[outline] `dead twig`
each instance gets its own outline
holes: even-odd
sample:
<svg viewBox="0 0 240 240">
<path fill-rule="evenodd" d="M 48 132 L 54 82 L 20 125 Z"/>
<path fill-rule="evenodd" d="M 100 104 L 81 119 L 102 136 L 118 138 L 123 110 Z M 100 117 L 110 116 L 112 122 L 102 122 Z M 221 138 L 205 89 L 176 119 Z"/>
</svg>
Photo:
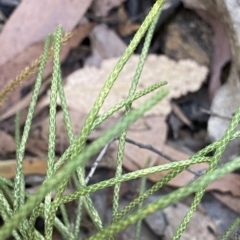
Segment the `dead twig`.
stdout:
<svg viewBox="0 0 240 240">
<path fill-rule="evenodd" d="M 93 165 L 91 168 L 91 169 L 88 175 L 85 180 L 86 185 L 89 181 L 91 177 L 92 178 L 93 175 L 96 170 L 97 167 L 100 161 L 101 161 L 107 150 L 110 146 L 110 145 L 114 140 L 114 139 L 110 141 L 104 146 L 104 147 L 98 156 Z"/>
<path fill-rule="evenodd" d="M 150 145 L 140 143 L 130 139 L 126 138 L 126 142 L 127 142 L 134 145 L 139 147 L 140 148 L 146 149 L 151 151 L 164 158 L 167 160 L 171 161 L 172 162 L 176 162 L 178 161 L 172 158 L 166 154 Z M 203 175 L 203 171 L 195 171 L 189 168 L 186 169 L 186 170 L 191 173 L 198 177 L 202 175 Z"/>
</svg>

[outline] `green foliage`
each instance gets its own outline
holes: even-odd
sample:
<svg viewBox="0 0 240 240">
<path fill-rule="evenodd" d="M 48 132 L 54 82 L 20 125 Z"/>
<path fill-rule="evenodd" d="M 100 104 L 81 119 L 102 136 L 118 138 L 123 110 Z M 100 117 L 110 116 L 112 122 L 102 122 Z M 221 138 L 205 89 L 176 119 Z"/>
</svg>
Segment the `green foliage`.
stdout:
<svg viewBox="0 0 240 240">
<path fill-rule="evenodd" d="M 195 198 L 189 211 L 183 220 L 173 239 L 179 239 L 200 202 L 206 188 L 208 184 L 228 173 L 240 167 L 240 157 L 216 169 L 217 164 L 228 142 L 240 136 L 235 130 L 240 118 L 240 108 L 236 113 L 223 138 L 200 151 L 187 160 L 169 163 L 164 165 L 147 168 L 122 175 L 122 163 L 126 134 L 128 126 L 139 118 L 148 110 L 164 98 L 168 93 L 168 89 L 162 88 L 166 82 L 156 84 L 136 93 L 136 89 L 147 54 L 156 23 L 158 19 L 163 0 L 158 0 L 155 4 L 107 80 L 89 113 L 81 132 L 78 137 L 74 138 L 61 79 L 60 62 L 59 58 L 61 47 L 62 30 L 59 26 L 54 35 L 54 48 L 53 71 L 50 98 L 48 151 L 48 165 L 46 178 L 43 184 L 35 194 L 30 194 L 24 190 L 23 162 L 26 144 L 41 83 L 52 36 L 47 38 L 41 59 L 41 63 L 35 85 L 22 137 L 20 139 L 19 118 L 17 114 L 16 123 L 17 169 L 14 183 L 0 176 L 0 183 L 2 187 L 0 193 L 0 213 L 5 222 L 0 231 L 1 239 L 5 239 L 11 234 L 17 239 L 46 239 L 51 240 L 54 226 L 67 239 L 79 239 L 79 231 L 83 204 L 86 208 L 98 232 L 88 239 L 113 239 L 115 234 L 132 224 L 138 223 L 136 239 L 140 236 L 140 221 L 150 214 L 171 204 L 192 193 L 196 192 Z M 114 178 L 94 184 L 86 187 L 85 178 L 85 162 L 114 138 L 120 136 L 116 174 Z M 126 63 L 145 34 L 146 34 L 144 46 L 134 78 L 127 98 L 114 106 L 102 115 L 98 116 L 99 111 L 117 77 Z M 143 200 L 152 194 L 177 175 L 191 165 L 203 162 L 209 163 L 209 168 L 204 176 L 188 185 L 177 190 L 147 205 L 142 205 Z M 118 210 L 119 188 L 121 183 L 132 179 L 143 178 L 150 174 L 167 170 L 172 170 L 165 177 L 144 193 L 144 185 L 141 190 L 140 195 L 121 211 Z M 105 229 L 89 195 L 90 193 L 110 186 L 115 186 L 114 194 L 112 223 Z M 55 155 L 56 125 L 56 105 L 57 93 L 60 97 L 61 104 L 64 115 L 64 119 L 69 139 L 70 145 L 56 164 L 54 161 Z M 115 112 L 124 107 L 125 113 L 121 121 L 90 145 L 86 146 L 86 139 L 92 131 Z M 75 224 L 72 229 L 64 204 L 74 200 L 78 200 L 77 214 Z M 161 89 L 136 110 L 131 110 L 131 103 L 142 96 L 154 91 L 159 88 Z M 45 221 L 45 231 L 44 236 L 37 231 L 34 226 L 36 220 L 40 215 Z M 62 196 L 71 177 L 77 190 L 66 196 Z M 56 216 L 56 212 L 60 208 L 63 218 L 63 223 Z M 56 190 L 56 195 L 51 202 L 51 194 L 52 190 Z M 138 209 L 130 214 L 127 213 L 138 205 Z M 208 157 L 208 152 L 214 152 L 213 157 Z M 13 204 L 13 208 L 9 202 L 9 199 Z M 11 188 L 15 189 L 12 195 Z"/>
</svg>

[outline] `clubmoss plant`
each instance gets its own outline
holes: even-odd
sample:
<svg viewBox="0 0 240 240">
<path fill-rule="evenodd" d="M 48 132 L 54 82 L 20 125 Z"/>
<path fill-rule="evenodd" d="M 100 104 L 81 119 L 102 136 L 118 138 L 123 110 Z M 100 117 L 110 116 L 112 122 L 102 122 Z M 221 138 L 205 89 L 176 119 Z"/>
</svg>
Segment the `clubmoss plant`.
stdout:
<svg viewBox="0 0 240 240">
<path fill-rule="evenodd" d="M 148 167 L 122 175 L 122 163 L 127 129 L 129 125 L 135 121 L 156 104 L 161 104 L 161 100 L 167 95 L 169 90 L 165 88 L 166 82 L 161 82 L 136 93 L 138 81 L 140 77 L 160 11 L 164 1 L 157 0 L 123 55 L 119 60 L 102 89 L 93 106 L 89 106 L 90 110 L 80 134 L 76 139 L 74 137 L 63 88 L 60 67 L 60 56 L 61 46 L 64 39 L 61 26 L 59 26 L 53 36 L 47 37 L 42 55 L 39 61 L 31 66 L 39 66 L 38 73 L 22 136 L 19 129 L 19 114 L 16 118 L 16 155 L 17 163 L 16 176 L 13 182 L 0 176 L 0 214 L 5 223 L 0 229 L 0 238 L 5 239 L 11 235 L 16 239 L 39 239 L 52 240 L 53 227 L 59 230 L 64 239 L 80 240 L 79 232 L 83 206 L 85 206 L 98 232 L 90 237 L 91 240 L 108 239 L 113 239 L 116 234 L 130 225 L 137 223 L 136 239 L 140 239 L 141 220 L 147 216 L 187 196 L 192 193 L 196 193 L 195 197 L 189 211 L 183 220 L 173 239 L 179 239 L 200 202 L 206 188 L 209 183 L 240 167 L 240 157 L 217 169 L 217 164 L 228 142 L 239 137 L 240 133 L 235 130 L 240 118 L 240 109 L 238 109 L 222 139 L 211 144 L 184 161 L 172 162 L 160 166 Z M 44 182 L 36 193 L 30 194 L 24 188 L 23 163 L 26 143 L 31 125 L 46 62 L 53 51 L 53 70 L 50 97 L 49 120 L 48 161 L 47 174 Z M 119 137 L 116 174 L 113 178 L 88 186 L 85 180 L 85 162 L 116 137 Z M 142 53 L 127 98 L 99 116 L 99 111 L 117 77 L 145 34 L 146 35 Z M 210 166 L 204 175 L 187 186 L 182 187 L 147 205 L 141 204 L 145 199 L 163 186 L 173 178 L 191 165 L 203 162 L 207 162 Z M 118 210 L 119 196 L 119 188 L 121 183 L 132 179 L 143 178 L 143 184 L 147 175 L 171 169 L 166 176 L 146 191 L 142 187 L 139 196 L 122 210 Z M 108 227 L 104 225 L 90 197 L 90 193 L 114 185 L 114 193 L 112 222 Z M 56 102 L 57 96 L 59 94 L 70 145 L 57 162 L 54 161 L 55 155 L 56 129 Z M 125 109 L 124 117 L 114 126 L 87 147 L 86 143 L 87 138 L 92 131 L 115 112 L 123 108 Z M 64 205 L 75 200 L 78 204 L 75 222 L 70 221 Z M 137 109 L 131 110 L 132 102 L 150 92 L 154 92 L 148 100 Z M 25 72 L 23 76 L 0 94 L 0 100 L 4 99 L 9 92 L 29 74 Z M 45 230 L 43 235 L 35 229 L 35 222 L 39 216 L 43 217 Z M 70 179 L 75 183 L 76 191 L 68 195 L 62 196 Z M 62 222 L 58 219 L 56 213 L 59 208 L 63 217 Z M 52 190 L 56 190 L 56 196 L 52 199 Z M 226 240 L 230 230 L 221 238 Z M 209 152 L 215 152 L 212 157 L 207 156 Z M 128 212 L 138 206 L 136 211 Z M 240 221 L 236 220 L 233 226 Z"/>
</svg>

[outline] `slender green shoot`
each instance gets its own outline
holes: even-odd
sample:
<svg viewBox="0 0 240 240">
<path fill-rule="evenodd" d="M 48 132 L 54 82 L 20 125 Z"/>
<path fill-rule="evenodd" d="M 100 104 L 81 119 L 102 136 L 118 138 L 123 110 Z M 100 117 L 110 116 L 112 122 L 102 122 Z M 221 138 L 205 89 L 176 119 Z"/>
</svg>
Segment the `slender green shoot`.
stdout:
<svg viewBox="0 0 240 240">
<path fill-rule="evenodd" d="M 136 228 L 135 240 L 140 240 L 141 234 L 141 232 L 142 220 L 138 220 L 140 221 L 137 221 Z M 139 196 L 140 196 L 144 193 L 146 186 L 146 180 L 147 180 L 146 176 L 141 179 L 140 189 Z M 145 165 L 145 168 L 149 167 L 151 161 L 152 160 L 148 159 Z M 140 202 L 138 205 L 138 209 L 141 209 L 142 205 L 143 207 L 143 202 Z"/>
</svg>

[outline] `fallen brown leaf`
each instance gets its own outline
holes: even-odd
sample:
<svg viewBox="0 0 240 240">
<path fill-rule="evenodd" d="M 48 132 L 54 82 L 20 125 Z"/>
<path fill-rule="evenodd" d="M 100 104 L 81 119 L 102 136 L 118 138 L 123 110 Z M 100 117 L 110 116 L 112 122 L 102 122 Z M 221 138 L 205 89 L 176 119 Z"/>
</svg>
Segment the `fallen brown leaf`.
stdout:
<svg viewBox="0 0 240 240">
<path fill-rule="evenodd" d="M 0 131 L 0 154 L 3 155 L 7 155 L 5 154 L 15 152 L 15 142 L 13 137 L 7 133 L 1 130 Z"/>
<path fill-rule="evenodd" d="M 231 56 L 230 52 L 229 39 L 228 35 L 221 20 L 220 21 L 218 13 L 218 9 L 213 1 L 186 0 L 182 0 L 185 6 L 193 10 L 205 21 L 210 25 L 214 32 L 213 40 L 213 54 L 210 72 L 209 89 L 209 94 L 211 99 L 213 99 L 214 95 L 221 85 L 221 71 L 225 64 L 229 61 Z"/>
<path fill-rule="evenodd" d="M 110 10 L 121 5 L 125 0 L 94 0 L 92 4 L 91 8 L 95 16 L 100 17 L 106 17 Z"/>
<path fill-rule="evenodd" d="M 26 121 L 27 111 L 23 111 L 24 108 L 29 105 L 32 95 L 32 93 L 29 93 L 22 99 L 14 104 L 11 108 L 7 109 L 5 113 L 3 113 L 0 117 L 0 121 L 1 121 L 10 117 L 14 115 L 19 110 L 21 110 L 20 119 L 20 124 L 22 124 Z M 40 95 L 46 88 L 46 86 L 50 84 L 51 79 L 50 78 L 46 80 L 42 83 L 42 85 L 40 89 Z M 37 110 L 39 111 L 36 111 L 36 107 L 35 109 L 35 115 L 36 113 L 37 112 L 39 112 L 40 109 Z M 5 128 L 7 128 L 6 126 Z M 49 101 L 48 102 L 49 104 Z"/>
<path fill-rule="evenodd" d="M 127 134 L 127 138 L 135 140 L 135 141 L 153 146 L 158 149 L 161 149 L 164 144 L 166 138 L 167 130 L 167 126 L 165 122 L 165 117 L 160 117 L 154 116 L 156 117 L 145 117 L 144 119 L 138 120 L 135 124 L 136 127 L 137 123 L 142 121 L 146 128 L 138 129 L 134 128 L 134 126 L 131 126 Z M 146 162 L 149 157 L 151 158 L 151 165 L 156 165 L 157 160 L 158 156 L 154 153 L 148 150 L 140 148 L 132 144 L 126 143 L 125 150 L 125 155 L 123 164 L 128 170 L 132 171 L 144 168 Z M 113 143 L 116 144 L 116 151 L 118 143 Z M 115 155 L 116 157 L 116 152 Z"/>
<path fill-rule="evenodd" d="M 21 3 L 11 16 L 5 25 L 3 30 L 0 35 L 0 70 L 1 74 L 0 79 L 0 87 L 2 90 L 4 86 L 8 84 L 10 80 L 16 77 L 20 72 L 37 58 L 39 57 L 42 51 L 43 41 L 48 34 L 53 33 L 60 23 L 63 27 L 64 31 L 72 31 L 80 21 L 91 3 L 91 1 L 80 1 L 74 0 L 72 1 L 68 0 L 63 2 L 59 0 L 47 1 L 46 0 L 34 2 L 29 0 L 26 0 L 21 2 Z M 16 90 L 14 95 L 11 95 L 11 97 L 0 110 L 1 114 L 4 112 L 21 99 L 25 90 L 29 88 L 34 81 L 32 77 L 28 82 L 24 84 L 21 88 Z M 85 27 L 80 27 L 85 34 L 79 33 L 79 35 L 84 35 L 84 37 L 88 34 L 90 30 L 86 31 L 89 26 L 86 21 L 81 23 Z M 64 49 L 68 49 L 66 53 L 62 53 L 62 59 L 66 57 L 71 45 Z M 44 72 L 46 77 L 50 72 L 49 70 Z M 94 24 L 90 24 L 92 28 Z M 75 35 L 75 41 L 77 38 Z"/>
<path fill-rule="evenodd" d="M 154 128 L 148 129 L 148 135 L 143 132 L 139 131 L 136 134 L 130 130 L 128 132 L 132 139 L 138 142 L 150 144 L 161 151 L 166 155 L 169 156 L 177 161 L 187 159 L 191 156 L 169 146 L 164 143 L 164 130 L 159 131 L 160 127 L 159 127 L 158 131 L 156 127 L 152 127 Z M 126 144 L 125 151 L 125 155 L 123 165 L 130 171 L 134 171 L 140 169 L 142 169 L 147 158 L 151 157 L 152 161 L 151 165 L 161 165 L 171 162 L 164 158 L 153 153 L 145 149 L 141 149 L 136 146 Z M 212 183 L 208 186 L 206 190 L 209 191 L 217 190 L 226 193 L 230 192 L 234 196 L 240 196 L 240 175 L 232 173 L 226 175 L 218 180 Z M 186 170 L 177 175 L 177 176 L 166 184 L 173 187 L 180 187 L 184 186 L 194 179 L 195 175 Z M 165 171 L 147 176 L 149 180 L 156 182 L 163 178 L 169 171 Z M 205 170 L 209 167 L 207 163 L 198 164 L 192 165 L 188 168 L 197 172 L 200 171 Z M 163 136 L 162 140 L 157 136 L 155 132 L 161 132 Z M 115 151 L 111 153 L 113 159 L 116 159 L 116 155 L 117 145 Z M 151 124 L 150 126 L 155 126 Z"/>
<path fill-rule="evenodd" d="M 0 36 L 0 66 L 6 63 L 35 43 L 42 42 L 48 34 L 53 33 L 58 25 L 61 24 L 63 27 L 64 31 L 69 31 L 73 29 L 81 19 L 86 11 L 90 5 L 92 1 L 66 0 L 67 1 L 55 0 L 50 1 L 46 0 L 38 1 L 24 0 L 16 9 L 7 22 Z"/>
<path fill-rule="evenodd" d="M 22 53 L 9 62 L 0 67 L 1 74 L 0 79 L 0 85 L 6 83 L 10 80 L 14 78 L 23 69 L 27 66 L 31 64 L 32 61 L 39 57 L 42 51 L 43 47 L 43 43 L 38 43 L 28 48 Z M 9 117 L 17 111 L 22 109 L 28 105 L 30 100 L 31 92 L 25 97 L 29 100 L 22 99 L 22 95 L 21 92 L 25 89 L 29 88 L 36 78 L 33 76 L 22 84 L 21 87 L 17 88 L 14 92 L 14 94 L 11 94 L 4 104 L 0 109 L 1 116 L 0 119 L 1 121 Z M 73 32 L 73 36 L 66 45 L 63 46 L 61 53 L 61 62 L 65 59 L 71 49 L 75 47 L 87 36 L 94 26 L 94 24 L 90 23 L 83 23 L 78 26 Z M 53 63 L 49 62 L 46 67 L 44 77 L 48 76 L 52 71 L 52 64 Z"/>
<path fill-rule="evenodd" d="M 216 181 L 211 184 L 207 187 L 207 190 L 210 191 L 218 190 L 222 192 L 223 193 L 230 193 L 235 197 L 240 197 L 240 175 L 235 173 L 231 173 L 229 174 L 228 174 Z"/>
<path fill-rule="evenodd" d="M 44 175 L 46 174 L 47 165 L 47 161 L 42 159 L 34 158 L 28 158 L 23 161 L 23 171 L 24 175 L 31 175 L 35 174 Z M 0 175 L 3 177 L 10 179 L 15 177 L 16 167 L 16 160 L 7 160 L 3 161 L 0 161 Z"/>
<path fill-rule="evenodd" d="M 233 196 L 232 194 L 228 193 L 222 193 L 216 192 L 212 192 L 212 195 L 216 198 L 222 203 L 227 206 L 231 209 L 240 214 L 240 208 L 239 204 L 240 200 L 240 196 Z"/>
<path fill-rule="evenodd" d="M 167 184 L 173 187 L 180 187 L 185 185 L 194 178 L 194 174 L 185 170 L 179 174 L 169 182 Z M 162 152 L 171 157 L 177 161 L 184 160 L 188 159 L 191 156 L 171 147 L 165 144 L 164 144 L 161 149 Z M 165 171 L 163 172 L 157 173 L 149 176 L 149 180 L 150 179 L 155 182 L 159 181 L 162 178 L 170 171 Z M 200 163 L 202 164 L 197 164 L 190 166 L 191 169 L 195 171 L 205 170 L 208 166 L 208 164 L 204 163 Z M 162 157 L 158 156 L 157 162 L 153 165 L 162 165 L 168 163 L 169 163 L 169 161 Z"/>
<path fill-rule="evenodd" d="M 48 134 L 49 118 L 47 117 L 38 122 L 34 123 L 30 131 L 30 135 L 27 144 L 27 150 L 34 153 L 35 149 L 36 149 L 47 152 L 48 146 Z M 64 121 L 63 112 L 59 112 L 56 117 L 56 151 L 62 153 L 69 145 L 69 140 L 67 134 Z M 85 113 L 78 112 L 76 111 L 71 111 L 70 109 L 69 113 L 73 130 L 75 136 L 78 136 L 79 132 L 80 132 L 86 117 Z"/>
<path fill-rule="evenodd" d="M 208 24 L 210 24 L 214 32 L 213 41 L 212 39 L 213 43 L 214 50 L 211 65 L 210 71 L 209 90 L 209 96 L 211 100 L 212 100 L 215 94 L 220 87 L 221 85 L 221 76 L 223 67 L 225 66 L 228 61 L 230 61 L 231 56 L 229 42 L 228 36 L 226 32 L 222 22 L 218 18 L 214 18 L 211 14 L 211 13 L 199 10 L 195 10 Z"/>
<path fill-rule="evenodd" d="M 106 59 L 121 56 L 124 52 L 126 48 L 126 45 L 120 37 L 112 30 L 102 23 L 101 25 L 97 25 L 93 30 L 90 35 L 91 44 L 92 48 L 92 54 L 86 59 L 85 63 L 88 65 L 99 67 L 103 59 Z"/>
<path fill-rule="evenodd" d="M 121 6 L 118 10 L 118 15 L 119 23 L 117 29 L 117 30 L 121 37 L 125 37 L 130 35 L 137 31 L 139 29 L 140 25 L 141 24 L 136 24 L 131 21 L 128 17 L 127 13 L 124 7 L 125 6 Z"/>
<path fill-rule="evenodd" d="M 199 211 L 195 211 L 188 225 L 184 231 L 181 237 L 182 239 L 189 240 L 203 240 L 208 239 L 208 240 L 212 239 L 212 240 L 216 239 L 217 232 L 217 228 L 211 219 L 207 214 L 204 214 Z M 164 236 L 168 239 L 172 239 L 174 234 L 177 230 L 178 229 L 180 224 L 185 216 L 189 210 L 188 206 L 180 202 L 178 202 L 173 205 L 169 206 L 162 211 L 164 212 L 167 222 L 170 223 L 166 228 Z"/>
</svg>

